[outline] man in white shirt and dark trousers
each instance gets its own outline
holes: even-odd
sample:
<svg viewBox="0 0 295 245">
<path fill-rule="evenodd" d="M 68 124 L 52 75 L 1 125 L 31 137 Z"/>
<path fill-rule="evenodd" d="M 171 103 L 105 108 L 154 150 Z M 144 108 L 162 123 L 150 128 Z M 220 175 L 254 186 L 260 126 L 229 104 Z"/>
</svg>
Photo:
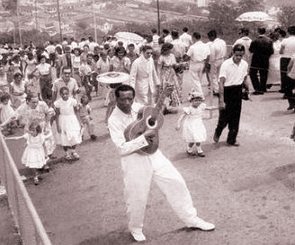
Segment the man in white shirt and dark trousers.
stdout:
<svg viewBox="0 0 295 245">
<path fill-rule="evenodd" d="M 143 226 L 144 216 L 152 179 L 154 180 L 166 197 L 169 203 L 176 214 L 184 223 L 188 227 L 208 231 L 216 229 L 214 225 L 203 220 L 197 216 L 197 212 L 193 204 L 191 196 L 184 180 L 180 174 L 172 164 L 162 153 L 159 149 L 150 154 L 139 154 L 140 149 L 149 145 L 156 135 L 154 130 L 148 129 L 137 137 L 128 141 L 125 138 L 124 133 L 127 127 L 137 119 L 138 110 L 143 106 L 134 102 L 135 91 L 130 85 L 121 85 L 115 91 L 116 100 L 117 104 L 108 120 L 108 126 L 112 141 L 116 146 L 121 156 L 121 162 L 124 178 L 124 190 L 129 221 L 128 227 L 134 240 L 138 242 L 145 241 L 146 239 L 143 233 Z"/>
<path fill-rule="evenodd" d="M 217 143 L 218 142 L 224 128 L 228 125 L 229 130 L 227 140 L 227 144 L 230 146 L 239 146 L 239 144 L 236 140 L 238 134 L 240 117 L 242 104 L 242 87 L 245 86 L 247 92 L 249 90 L 249 86 L 247 82 L 248 65 L 246 61 L 242 59 L 245 52 L 245 48 L 242 44 L 238 44 L 233 47 L 233 55 L 230 59 L 225 60 L 221 66 L 219 78 L 219 117 L 213 140 Z"/>
</svg>

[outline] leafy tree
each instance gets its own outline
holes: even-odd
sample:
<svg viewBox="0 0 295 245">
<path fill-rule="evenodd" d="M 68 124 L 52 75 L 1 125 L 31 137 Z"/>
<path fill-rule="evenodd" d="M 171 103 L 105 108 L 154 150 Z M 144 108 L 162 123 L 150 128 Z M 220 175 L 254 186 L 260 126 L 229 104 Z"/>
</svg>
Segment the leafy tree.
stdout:
<svg viewBox="0 0 295 245">
<path fill-rule="evenodd" d="M 240 0 L 238 4 L 237 9 L 238 14 L 241 14 L 246 12 L 255 11 L 262 11 L 264 10 L 264 6 L 262 1 L 260 0 Z"/>
<path fill-rule="evenodd" d="M 234 28 L 235 24 L 235 19 L 238 15 L 237 4 L 233 2 L 230 0 L 219 0 L 221 1 L 216 1 L 210 2 L 208 8 L 209 12 L 209 16 L 208 16 L 210 24 L 218 31 L 222 33 L 225 28 L 230 29 Z"/>
<path fill-rule="evenodd" d="M 284 6 L 281 8 L 281 12 L 278 15 L 278 19 L 282 26 L 282 27 L 287 28 L 287 27 L 295 24 L 295 7 L 293 6 Z"/>
</svg>

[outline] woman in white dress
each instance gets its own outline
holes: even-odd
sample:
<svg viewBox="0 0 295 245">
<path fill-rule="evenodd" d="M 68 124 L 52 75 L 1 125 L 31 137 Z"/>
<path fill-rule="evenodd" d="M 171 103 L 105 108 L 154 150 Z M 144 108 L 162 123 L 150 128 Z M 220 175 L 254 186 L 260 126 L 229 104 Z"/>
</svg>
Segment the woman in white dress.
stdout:
<svg viewBox="0 0 295 245">
<path fill-rule="evenodd" d="M 272 85 L 279 84 L 280 84 L 280 79 L 281 81 L 280 74 L 280 56 L 281 42 L 279 39 L 279 33 L 275 32 L 272 32 L 270 35 L 271 40 L 272 38 L 273 44 L 274 53 L 270 56 L 269 61 L 269 70 L 268 75 L 267 86 L 269 89 Z"/>
</svg>

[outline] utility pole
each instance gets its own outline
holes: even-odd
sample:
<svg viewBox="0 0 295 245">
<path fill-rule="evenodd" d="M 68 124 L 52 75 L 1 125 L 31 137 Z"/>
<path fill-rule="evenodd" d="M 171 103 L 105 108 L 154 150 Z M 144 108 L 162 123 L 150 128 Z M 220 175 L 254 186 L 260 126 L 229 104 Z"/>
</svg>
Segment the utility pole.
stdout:
<svg viewBox="0 0 295 245">
<path fill-rule="evenodd" d="M 35 26 L 37 27 L 35 27 L 37 31 L 38 29 L 38 22 L 37 9 L 37 0 L 35 0 L 35 7 L 34 5 L 35 9 Z"/>
<path fill-rule="evenodd" d="M 59 0 L 57 0 L 57 7 L 58 19 L 59 25 L 60 39 L 61 44 L 62 42 L 62 33 L 61 22 L 60 9 Z"/>
<path fill-rule="evenodd" d="M 93 17 L 94 31 L 94 35 L 95 41 L 97 44 L 97 28 L 96 19 L 95 10 L 94 6 L 95 2 L 96 1 L 92 0 L 92 5 L 93 13 Z"/>
<path fill-rule="evenodd" d="M 16 9 L 18 28 L 19 36 L 20 46 L 22 46 L 22 35 L 20 25 L 19 10 L 18 5 L 18 1 L 16 4 Z"/>
<path fill-rule="evenodd" d="M 159 0 L 157 0 L 157 19 L 158 31 L 158 35 L 160 35 L 160 13 Z"/>
</svg>

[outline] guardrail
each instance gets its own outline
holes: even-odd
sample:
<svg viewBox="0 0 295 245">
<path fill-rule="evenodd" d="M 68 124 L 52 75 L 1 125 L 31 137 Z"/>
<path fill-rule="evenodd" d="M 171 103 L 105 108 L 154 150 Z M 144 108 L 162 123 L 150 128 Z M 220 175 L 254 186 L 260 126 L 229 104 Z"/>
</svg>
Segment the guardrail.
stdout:
<svg viewBox="0 0 295 245">
<path fill-rule="evenodd" d="M 22 245 L 52 245 L 40 219 L 38 214 L 21 179 L 19 172 L 13 159 L 7 146 L 2 134 L 0 132 L 0 174 L 1 184 L 5 186 L 7 193 L 9 206 L 17 228 L 20 234 L 22 241 Z"/>
</svg>

